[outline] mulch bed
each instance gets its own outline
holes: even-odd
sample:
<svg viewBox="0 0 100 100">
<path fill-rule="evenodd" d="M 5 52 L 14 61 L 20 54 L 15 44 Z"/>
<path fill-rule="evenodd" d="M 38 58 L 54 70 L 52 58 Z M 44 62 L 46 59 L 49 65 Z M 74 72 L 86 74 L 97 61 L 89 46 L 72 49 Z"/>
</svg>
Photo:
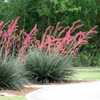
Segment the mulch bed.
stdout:
<svg viewBox="0 0 100 100">
<path fill-rule="evenodd" d="M 40 88 L 38 87 L 37 87 L 33 85 L 31 86 L 27 86 L 26 88 L 26 85 L 23 89 L 19 90 L 1 90 L 0 92 L 0 96 L 22 96 L 27 94 Z"/>
</svg>

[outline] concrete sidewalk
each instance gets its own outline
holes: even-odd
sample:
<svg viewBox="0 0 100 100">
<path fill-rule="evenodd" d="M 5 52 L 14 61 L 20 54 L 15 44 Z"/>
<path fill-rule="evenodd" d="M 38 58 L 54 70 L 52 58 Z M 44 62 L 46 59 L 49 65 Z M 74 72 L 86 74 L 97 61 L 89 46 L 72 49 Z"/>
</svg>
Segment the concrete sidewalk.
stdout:
<svg viewBox="0 0 100 100">
<path fill-rule="evenodd" d="M 47 85 L 41 86 L 41 88 L 40 89 L 26 95 L 27 100 L 100 100 L 100 81 L 94 81 L 96 82 L 91 82 L 75 83 L 70 84 L 58 85 Z"/>
</svg>

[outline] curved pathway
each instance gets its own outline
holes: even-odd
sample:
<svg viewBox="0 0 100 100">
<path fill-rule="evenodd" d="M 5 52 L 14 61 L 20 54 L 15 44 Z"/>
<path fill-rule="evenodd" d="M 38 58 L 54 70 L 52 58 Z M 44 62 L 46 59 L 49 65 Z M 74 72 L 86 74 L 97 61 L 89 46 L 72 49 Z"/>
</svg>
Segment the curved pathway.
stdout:
<svg viewBox="0 0 100 100">
<path fill-rule="evenodd" d="M 27 100 L 100 100 L 100 81 L 94 81 L 96 82 L 91 82 L 75 83 L 70 84 L 56 85 L 47 85 L 41 86 L 41 88 L 40 89 L 26 95 Z"/>
</svg>

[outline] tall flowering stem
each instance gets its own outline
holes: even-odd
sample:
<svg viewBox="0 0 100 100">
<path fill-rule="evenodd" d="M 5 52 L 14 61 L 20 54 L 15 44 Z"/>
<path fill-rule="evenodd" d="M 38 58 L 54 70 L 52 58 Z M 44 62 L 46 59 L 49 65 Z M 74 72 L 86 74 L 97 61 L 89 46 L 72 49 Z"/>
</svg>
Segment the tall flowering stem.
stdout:
<svg viewBox="0 0 100 100">
<path fill-rule="evenodd" d="M 70 54 L 75 55 L 77 54 L 81 46 L 87 44 L 88 42 L 88 38 L 92 35 L 96 33 L 97 33 L 96 28 L 96 26 L 92 28 L 88 31 L 80 31 L 80 28 L 84 27 L 80 20 L 76 21 L 71 25 L 73 26 L 63 26 L 59 24 L 58 22 L 56 26 L 51 26 L 47 27 L 41 39 L 42 40 L 38 40 L 36 34 L 38 30 L 37 25 L 34 26 L 30 32 L 25 32 L 23 28 L 23 30 L 18 30 L 18 26 L 17 25 L 19 18 L 18 16 L 15 20 L 11 20 L 13 21 L 8 25 L 8 29 L 6 30 L 4 30 L 4 22 L 2 21 L 0 21 L 0 47 L 2 51 L 3 54 L 7 56 L 15 52 L 16 55 L 18 55 L 18 57 L 23 58 L 24 55 L 24 58 L 26 54 L 30 47 L 36 48 L 42 50 L 42 51 L 48 53 L 46 54 L 53 53 L 60 54 L 66 56 Z"/>
<path fill-rule="evenodd" d="M 30 47 L 32 44 L 35 39 L 36 41 L 36 34 L 34 34 L 38 31 L 37 26 L 36 24 L 31 31 L 30 33 L 26 33 L 25 31 L 25 36 L 22 41 L 22 45 L 20 49 L 19 50 L 18 56 L 21 58 L 26 55 L 27 51 Z"/>
<path fill-rule="evenodd" d="M 77 32 L 75 31 L 83 26 L 83 25 L 80 20 L 77 21 L 72 24 L 72 26 L 68 27 L 70 26 L 66 27 L 63 27 L 61 31 L 60 29 L 60 33 L 59 31 L 59 27 L 60 28 L 62 27 L 57 25 L 56 29 L 55 27 L 56 30 L 52 31 L 52 33 L 55 32 L 59 32 L 60 34 L 60 35 L 58 34 L 58 37 L 57 37 L 54 36 L 48 33 L 51 33 L 51 26 L 48 27 L 45 32 L 42 39 L 39 43 L 37 48 L 41 49 L 47 52 L 48 53 L 54 52 L 60 54 L 66 55 L 71 54 L 76 55 L 78 52 L 79 48 L 83 45 L 87 44 L 88 42 L 88 37 L 89 37 L 93 34 L 97 33 L 96 28 L 96 26 L 89 30 L 90 31 L 85 32 L 81 31 Z M 61 32 L 63 35 L 63 37 L 60 37 L 59 36 L 61 36 Z"/>
</svg>

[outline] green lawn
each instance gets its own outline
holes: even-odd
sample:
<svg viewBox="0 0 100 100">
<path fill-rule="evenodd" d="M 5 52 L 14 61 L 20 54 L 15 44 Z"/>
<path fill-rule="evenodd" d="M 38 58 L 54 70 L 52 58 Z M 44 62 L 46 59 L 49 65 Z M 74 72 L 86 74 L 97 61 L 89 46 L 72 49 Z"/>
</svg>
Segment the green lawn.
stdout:
<svg viewBox="0 0 100 100">
<path fill-rule="evenodd" d="M 100 80 L 100 67 L 75 67 L 74 69 L 75 73 L 73 78 L 71 79 L 74 80 L 87 80 L 85 81 L 90 80 Z"/>
<path fill-rule="evenodd" d="M 26 100 L 25 97 L 21 96 L 8 97 L 6 96 L 0 96 L 0 100 Z"/>
</svg>

